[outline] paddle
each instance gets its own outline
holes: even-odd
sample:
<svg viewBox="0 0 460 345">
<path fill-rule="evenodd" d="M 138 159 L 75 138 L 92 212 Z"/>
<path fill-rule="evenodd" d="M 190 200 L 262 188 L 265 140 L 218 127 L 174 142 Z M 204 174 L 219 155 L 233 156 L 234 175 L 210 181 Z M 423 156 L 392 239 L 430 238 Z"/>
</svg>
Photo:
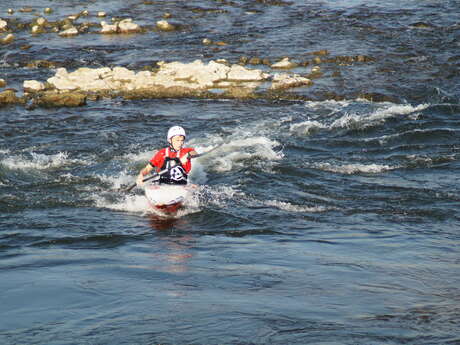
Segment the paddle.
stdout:
<svg viewBox="0 0 460 345">
<path fill-rule="evenodd" d="M 148 177 L 143 179 L 143 183 L 144 182 L 148 181 L 162 174 L 168 170 L 166 168 L 165 170 L 158 172 L 157 172 L 152 175 Z M 217 146 L 212 149 L 206 152 L 189 157 L 192 158 L 196 158 L 201 157 L 213 151 L 219 147 L 220 146 Z M 138 185 L 136 184 L 138 183 L 134 183 L 131 185 L 126 189 L 125 188 L 125 192 L 129 192 Z"/>
<path fill-rule="evenodd" d="M 159 176 L 159 174 L 164 172 L 165 170 L 159 173 L 155 173 L 152 175 L 148 177 L 143 179 L 142 181 L 145 182 L 150 180 L 158 176 Z M 137 186 L 137 183 L 135 183 L 133 184 L 126 189 L 125 192 L 130 192 L 133 188 Z"/>
</svg>

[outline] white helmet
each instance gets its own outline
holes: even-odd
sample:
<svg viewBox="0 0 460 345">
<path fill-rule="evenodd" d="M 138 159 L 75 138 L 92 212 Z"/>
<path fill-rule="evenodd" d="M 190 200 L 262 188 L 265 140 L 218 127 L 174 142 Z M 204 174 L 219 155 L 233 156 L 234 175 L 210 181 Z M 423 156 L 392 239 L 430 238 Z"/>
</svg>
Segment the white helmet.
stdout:
<svg viewBox="0 0 460 345">
<path fill-rule="evenodd" d="M 185 139 L 186 135 L 185 131 L 182 127 L 178 126 L 173 126 L 168 130 L 167 137 L 168 142 L 172 137 L 177 136 L 184 136 Z"/>
</svg>

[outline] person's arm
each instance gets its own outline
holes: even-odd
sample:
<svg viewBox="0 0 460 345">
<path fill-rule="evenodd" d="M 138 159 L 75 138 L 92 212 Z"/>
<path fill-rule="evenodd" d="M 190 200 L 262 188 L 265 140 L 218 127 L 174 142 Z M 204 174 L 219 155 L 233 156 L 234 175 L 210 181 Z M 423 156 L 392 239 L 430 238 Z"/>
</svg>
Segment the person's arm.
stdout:
<svg viewBox="0 0 460 345">
<path fill-rule="evenodd" d="M 193 158 L 193 157 L 198 155 L 198 153 L 193 149 L 187 153 L 180 159 L 182 164 L 185 165 L 189 159 Z"/>
<path fill-rule="evenodd" d="M 143 183 L 144 176 L 150 174 L 153 169 L 153 166 L 149 163 L 140 171 L 136 180 L 136 182 L 138 186 L 142 186 L 144 182 Z"/>
</svg>

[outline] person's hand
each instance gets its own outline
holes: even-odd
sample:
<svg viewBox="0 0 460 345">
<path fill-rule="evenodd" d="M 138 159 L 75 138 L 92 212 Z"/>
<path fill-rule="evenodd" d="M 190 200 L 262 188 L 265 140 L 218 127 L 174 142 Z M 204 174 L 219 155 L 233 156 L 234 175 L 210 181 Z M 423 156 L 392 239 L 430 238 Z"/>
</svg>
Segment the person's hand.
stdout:
<svg viewBox="0 0 460 345">
<path fill-rule="evenodd" d="M 136 180 L 136 183 L 138 187 L 143 187 L 144 183 L 143 181 L 144 177 L 142 174 L 139 174 Z"/>
</svg>

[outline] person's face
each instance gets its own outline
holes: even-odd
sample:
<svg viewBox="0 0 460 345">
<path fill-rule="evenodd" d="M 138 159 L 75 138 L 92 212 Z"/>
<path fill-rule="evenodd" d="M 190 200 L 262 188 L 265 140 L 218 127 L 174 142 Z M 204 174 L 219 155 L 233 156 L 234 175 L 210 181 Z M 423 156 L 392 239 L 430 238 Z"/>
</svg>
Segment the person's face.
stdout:
<svg viewBox="0 0 460 345">
<path fill-rule="evenodd" d="M 170 142 L 173 148 L 177 151 L 181 149 L 184 143 L 185 139 L 185 137 L 183 136 L 177 135 L 179 136 L 175 136 L 170 139 Z"/>
</svg>

